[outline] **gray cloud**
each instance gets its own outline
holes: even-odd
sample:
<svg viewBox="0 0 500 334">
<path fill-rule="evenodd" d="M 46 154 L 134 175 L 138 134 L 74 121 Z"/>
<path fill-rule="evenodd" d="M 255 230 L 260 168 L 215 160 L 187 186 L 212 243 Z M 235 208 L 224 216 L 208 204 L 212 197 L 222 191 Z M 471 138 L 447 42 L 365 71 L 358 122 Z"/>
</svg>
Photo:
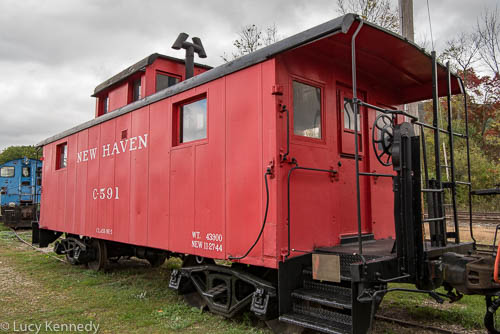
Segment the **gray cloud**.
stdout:
<svg viewBox="0 0 500 334">
<path fill-rule="evenodd" d="M 0 132 L 0 150 L 10 145 L 33 144 L 47 137 L 92 118 L 94 114 L 95 102 L 90 96 L 96 85 L 147 55 L 156 52 L 182 57 L 183 52 L 170 49 L 171 44 L 181 30 L 201 38 L 209 56 L 204 63 L 214 66 L 221 64 L 221 55 L 225 52 L 230 52 L 238 30 L 242 25 L 254 23 L 264 27 L 276 23 L 281 35 L 289 36 L 337 16 L 335 1 L 327 0 L 314 1 L 292 0 L 196 1 L 192 0 L 176 1 L 97 1 L 34 0 L 28 1 L 5 0 L 0 2 Z M 476 18 L 484 8 L 494 8 L 495 0 L 472 1 L 464 0 L 430 1 L 434 34 L 438 46 L 458 31 L 468 29 L 475 24 Z M 415 0 L 415 21 L 417 34 L 424 34 L 428 29 L 427 12 L 425 1 Z"/>
</svg>

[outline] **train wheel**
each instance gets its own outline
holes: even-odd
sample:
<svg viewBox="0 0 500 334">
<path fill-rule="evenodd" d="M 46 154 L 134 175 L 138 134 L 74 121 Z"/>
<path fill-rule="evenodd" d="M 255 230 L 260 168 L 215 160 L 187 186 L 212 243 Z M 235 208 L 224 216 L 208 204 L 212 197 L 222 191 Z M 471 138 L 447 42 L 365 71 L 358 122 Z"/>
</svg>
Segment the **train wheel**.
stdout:
<svg viewBox="0 0 500 334">
<path fill-rule="evenodd" d="M 105 241 L 96 239 L 95 238 L 92 242 L 91 246 L 95 253 L 95 258 L 91 261 L 88 262 L 88 268 L 92 270 L 97 271 L 104 270 L 106 267 L 108 258 L 107 257 L 107 249 Z"/>
<path fill-rule="evenodd" d="M 500 297 L 486 296 L 486 305 L 487 309 L 484 321 L 485 326 L 490 334 L 500 334 L 500 319 L 496 312 L 500 305 Z"/>
<path fill-rule="evenodd" d="M 154 255 L 148 256 L 146 259 L 150 264 L 153 268 L 158 267 L 164 264 L 165 260 L 167 259 L 167 255 L 163 254 L 156 254 Z"/>
</svg>

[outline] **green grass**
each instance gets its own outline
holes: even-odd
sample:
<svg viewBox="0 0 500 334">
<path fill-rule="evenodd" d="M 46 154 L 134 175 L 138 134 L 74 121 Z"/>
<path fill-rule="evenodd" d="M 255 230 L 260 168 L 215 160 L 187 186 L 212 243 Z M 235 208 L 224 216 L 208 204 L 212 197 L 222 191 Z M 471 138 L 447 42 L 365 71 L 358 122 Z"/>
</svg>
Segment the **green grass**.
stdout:
<svg viewBox="0 0 500 334">
<path fill-rule="evenodd" d="M 411 321 L 419 323 L 429 323 L 454 325 L 458 325 L 466 329 L 483 329 L 483 320 L 486 309 L 484 296 L 465 296 L 460 300 L 454 303 L 450 303 L 446 300 L 442 305 L 438 303 L 428 295 L 424 294 L 401 292 L 393 292 L 386 295 L 382 304 L 382 313 L 390 313 L 398 310 L 399 313 L 406 314 Z M 398 287 L 411 289 L 416 287 L 406 284 L 390 284 L 389 288 L 394 288 Z M 441 288 L 435 291 L 442 293 L 447 292 Z"/>
<path fill-rule="evenodd" d="M 180 265 L 179 259 L 171 259 L 159 268 L 151 268 L 143 262 L 131 261 L 113 266 L 112 270 L 106 273 L 91 271 L 82 266 L 71 266 L 54 259 L 55 253 L 44 254 L 30 249 L 19 242 L 11 231 L 0 224 L 0 313 L 0 322 L 33 323 L 39 324 L 49 320 L 55 323 L 77 323 L 85 324 L 91 321 L 100 326 L 99 333 L 248 333 L 271 333 L 248 313 L 231 320 L 188 306 L 181 297 L 167 287 L 171 269 Z M 484 296 L 466 296 L 456 303 L 439 305 L 427 295 L 410 293 L 397 292 L 386 294 L 379 313 L 401 319 L 435 325 L 450 325 L 459 326 L 470 330 L 483 328 L 482 323 L 485 309 Z M 397 326 L 387 324 L 375 333 L 396 333 L 400 332 Z M 30 239 L 30 230 L 19 234 L 26 240 Z M 413 287 L 405 284 L 391 284 L 390 287 Z"/>
<path fill-rule="evenodd" d="M 0 307 L 3 311 L 0 317 L 0 322 L 24 324 L 51 321 L 55 323 L 77 323 L 85 324 L 91 321 L 100 325 L 99 333 L 221 333 L 266 333 L 270 331 L 252 326 L 253 319 L 247 314 L 239 317 L 235 320 L 229 320 L 189 306 L 173 291 L 168 288 L 168 281 L 171 267 L 178 266 L 178 260 L 173 259 L 161 267 L 153 269 L 140 262 L 131 262 L 124 266 L 117 265 L 109 273 L 95 273 L 82 266 L 71 266 L 56 260 L 50 256 L 21 247 L 13 234 L 3 229 L 0 233 L 0 260 L 3 271 L 0 271 L 0 281 L 13 277 L 6 292 L 0 289 Z M 24 239 L 29 238 L 29 232 L 21 233 Z M 13 269 L 5 272 L 6 267 Z"/>
</svg>

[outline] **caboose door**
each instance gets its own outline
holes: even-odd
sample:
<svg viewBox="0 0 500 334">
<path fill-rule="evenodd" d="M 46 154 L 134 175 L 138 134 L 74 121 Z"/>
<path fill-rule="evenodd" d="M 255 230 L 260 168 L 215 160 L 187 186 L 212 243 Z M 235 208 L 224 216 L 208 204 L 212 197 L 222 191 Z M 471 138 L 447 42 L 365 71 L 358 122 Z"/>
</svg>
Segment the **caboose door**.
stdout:
<svg viewBox="0 0 500 334">
<path fill-rule="evenodd" d="M 20 203 L 34 202 L 34 189 L 32 184 L 31 171 L 31 166 L 30 161 L 26 159 L 22 165 L 21 163 L 21 173 L 19 189 L 19 197 Z"/>
<path fill-rule="evenodd" d="M 356 171 L 355 160 L 355 122 L 357 122 L 358 136 L 359 172 L 368 172 L 369 165 L 368 158 L 368 129 L 366 109 L 361 107 L 357 120 L 355 120 L 353 107 L 349 100 L 352 99 L 352 91 L 348 89 L 338 89 L 337 94 L 338 150 L 340 159 L 338 168 L 339 172 L 339 180 L 338 197 L 340 201 L 338 216 L 340 237 L 344 237 L 358 233 L 357 216 Z M 364 176 L 360 176 L 360 194 L 361 224 L 362 232 L 367 233 L 371 231 L 370 217 L 369 192 L 369 180 Z M 365 100 L 363 96 L 360 97 Z"/>
</svg>

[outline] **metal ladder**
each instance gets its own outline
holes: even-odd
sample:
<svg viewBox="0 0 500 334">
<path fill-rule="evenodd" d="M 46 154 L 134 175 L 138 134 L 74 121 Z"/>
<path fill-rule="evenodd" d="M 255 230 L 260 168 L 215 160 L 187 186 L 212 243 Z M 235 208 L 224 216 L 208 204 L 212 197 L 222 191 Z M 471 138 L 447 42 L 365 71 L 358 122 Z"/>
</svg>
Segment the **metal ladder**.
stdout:
<svg viewBox="0 0 500 334">
<path fill-rule="evenodd" d="M 431 247 L 445 247 L 451 238 L 455 244 L 460 244 L 460 236 L 458 219 L 457 200 L 457 186 L 468 186 L 468 193 L 469 225 L 471 237 L 475 243 L 472 228 L 472 206 L 469 138 L 468 127 L 468 121 L 467 98 L 464 92 L 465 134 L 454 132 L 453 125 L 451 99 L 451 75 L 449 63 L 447 65 L 447 129 L 441 128 L 439 117 L 439 101 L 437 89 L 437 64 L 435 52 L 432 52 L 433 72 L 433 125 L 418 121 L 411 122 L 420 127 L 422 150 L 422 160 L 424 173 L 423 188 L 420 190 L 426 195 L 427 211 L 427 216 L 422 221 L 429 224 L 430 237 Z M 455 156 L 454 138 L 461 138 L 466 140 L 467 166 L 467 171 L 468 181 L 463 181 L 456 180 L 455 163 Z M 427 150 L 425 136 L 425 129 L 431 130 L 434 138 L 434 163 L 435 179 L 429 178 L 429 165 L 427 159 Z M 447 229 L 444 195 L 446 190 L 450 191 L 452 214 L 452 218 L 454 225 L 454 232 L 448 232 Z M 446 159 L 445 145 L 443 149 L 443 156 L 445 160 L 445 165 L 441 165 L 441 155 L 440 134 L 442 133 L 448 135 L 449 155 L 449 160 Z M 451 179 L 446 182 L 442 181 L 441 173 L 444 168 L 450 171 Z M 463 89 L 463 84 L 460 80 Z"/>
</svg>

